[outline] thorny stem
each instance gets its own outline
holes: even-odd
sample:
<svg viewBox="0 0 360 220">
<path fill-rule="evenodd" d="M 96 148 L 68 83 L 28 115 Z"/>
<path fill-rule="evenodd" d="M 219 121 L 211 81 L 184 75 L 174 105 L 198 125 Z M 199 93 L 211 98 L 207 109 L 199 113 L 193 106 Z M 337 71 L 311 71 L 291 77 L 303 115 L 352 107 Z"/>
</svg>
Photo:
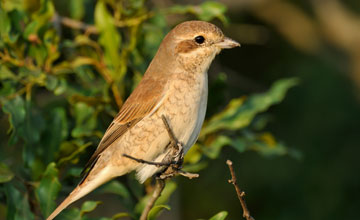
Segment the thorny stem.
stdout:
<svg viewBox="0 0 360 220">
<path fill-rule="evenodd" d="M 232 178 L 232 179 L 227 181 L 232 184 L 233 184 L 237 193 L 238 198 L 240 201 L 243 211 L 243 217 L 247 219 L 245 220 L 255 220 L 250 214 L 250 212 L 247 207 L 244 197 L 245 197 L 245 192 L 240 189 L 237 183 L 237 181 L 234 170 L 232 165 L 232 161 L 231 160 L 227 160 L 226 163 L 229 167 Z"/>
</svg>

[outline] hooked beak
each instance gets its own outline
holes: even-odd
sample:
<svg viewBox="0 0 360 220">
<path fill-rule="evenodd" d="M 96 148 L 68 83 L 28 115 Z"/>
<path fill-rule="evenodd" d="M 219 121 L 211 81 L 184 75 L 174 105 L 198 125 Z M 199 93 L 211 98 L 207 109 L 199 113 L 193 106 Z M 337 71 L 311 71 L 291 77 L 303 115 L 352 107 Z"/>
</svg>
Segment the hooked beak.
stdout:
<svg viewBox="0 0 360 220">
<path fill-rule="evenodd" d="M 223 37 L 225 38 L 221 41 L 215 44 L 222 49 L 228 49 L 236 47 L 240 47 L 240 44 L 237 42 L 227 37 Z"/>
</svg>

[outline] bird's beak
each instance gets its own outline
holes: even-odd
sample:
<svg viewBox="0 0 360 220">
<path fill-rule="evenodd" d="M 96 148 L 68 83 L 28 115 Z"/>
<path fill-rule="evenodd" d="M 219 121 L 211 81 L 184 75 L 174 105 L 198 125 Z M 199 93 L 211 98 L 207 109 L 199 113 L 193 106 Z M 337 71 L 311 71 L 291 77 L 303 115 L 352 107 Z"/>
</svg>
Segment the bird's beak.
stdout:
<svg viewBox="0 0 360 220">
<path fill-rule="evenodd" d="M 239 47 L 240 45 L 239 43 L 227 37 L 223 37 L 225 38 L 221 41 L 215 44 L 222 49 L 228 49 L 236 47 Z"/>
</svg>

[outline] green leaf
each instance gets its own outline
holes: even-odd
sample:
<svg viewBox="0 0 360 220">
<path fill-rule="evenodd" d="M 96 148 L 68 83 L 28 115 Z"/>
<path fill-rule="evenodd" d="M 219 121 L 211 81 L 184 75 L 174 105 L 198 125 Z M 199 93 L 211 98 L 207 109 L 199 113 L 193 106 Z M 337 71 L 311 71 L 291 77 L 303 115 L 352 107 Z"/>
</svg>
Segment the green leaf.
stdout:
<svg viewBox="0 0 360 220">
<path fill-rule="evenodd" d="M 113 78 L 116 79 L 122 78 L 124 76 L 119 76 L 118 71 L 120 67 L 119 64 L 121 63 L 120 60 L 119 50 L 120 48 L 121 39 L 119 34 L 114 23 L 114 19 L 107 9 L 104 1 L 98 1 L 95 7 L 95 24 L 98 29 L 100 33 L 100 37 L 99 40 L 100 44 L 104 47 L 105 53 L 105 61 L 111 72 Z"/>
<path fill-rule="evenodd" d="M 32 15 L 33 19 L 38 21 L 39 23 L 38 29 L 39 27 L 39 29 L 44 26 L 48 25 L 49 21 L 50 22 L 53 17 L 55 12 L 55 8 L 52 1 L 46 0 L 41 4 L 41 6 L 39 10 L 38 10 Z"/>
<path fill-rule="evenodd" d="M 38 45 L 32 44 L 30 45 L 29 46 L 29 53 L 28 53 L 30 57 L 36 60 L 36 63 L 38 67 L 43 66 L 48 55 L 47 48 L 43 45 Z"/>
<path fill-rule="evenodd" d="M 23 33 L 23 37 L 26 39 L 28 39 L 31 34 L 37 35 L 37 33 L 39 26 L 39 22 L 37 20 L 33 20 L 32 22 L 27 25 L 26 25 L 25 29 Z"/>
<path fill-rule="evenodd" d="M 14 176 L 14 173 L 8 168 L 6 164 L 0 162 L 0 183 L 4 183 L 8 182 L 12 180 Z"/>
<path fill-rule="evenodd" d="M 201 158 L 203 153 L 201 151 L 198 143 L 195 143 L 189 150 L 186 154 L 185 158 L 184 159 L 184 163 L 187 164 L 194 164 L 200 161 Z"/>
<path fill-rule="evenodd" d="M 38 36 L 38 32 L 40 32 L 42 28 L 47 26 L 53 17 L 55 12 L 55 9 L 53 4 L 52 1 L 46 0 L 42 1 L 41 8 L 34 13 L 32 15 L 32 21 L 25 28 L 23 35 L 25 39 L 28 39 L 31 34 Z"/>
<path fill-rule="evenodd" d="M 66 80 L 64 79 L 60 79 L 60 82 L 59 82 L 57 87 L 55 88 L 54 93 L 56 95 L 60 95 L 66 92 L 68 87 L 68 84 Z"/>
<path fill-rule="evenodd" d="M 82 216 L 86 213 L 93 211 L 100 203 L 101 205 L 101 202 L 99 201 L 88 201 L 84 202 L 82 206 L 80 211 L 80 215 Z"/>
<path fill-rule="evenodd" d="M 16 92 L 14 82 L 10 81 L 3 81 L 2 84 L 2 88 L 0 88 L 0 97 L 3 96 L 5 97 L 15 93 Z M 1 102 L 1 97 L 0 100 Z"/>
<path fill-rule="evenodd" d="M 168 182 L 167 182 L 165 187 L 161 194 L 161 195 L 156 202 L 155 205 L 158 205 L 165 204 L 168 200 L 177 187 L 175 182 L 171 181 L 170 181 Z M 141 213 L 145 207 L 151 195 L 146 195 L 148 196 L 143 197 L 137 204 L 135 208 L 135 212 L 137 213 Z"/>
<path fill-rule="evenodd" d="M 57 219 L 68 220 L 84 220 L 89 218 L 83 216 L 85 215 L 85 214 L 93 211 L 101 202 L 97 201 L 85 201 L 81 207 L 81 209 L 75 208 L 66 209 L 60 213 Z M 109 219 L 107 218 L 100 218 L 103 219 Z"/>
<path fill-rule="evenodd" d="M 11 136 L 9 141 L 11 145 L 15 142 L 16 134 L 21 127 L 24 122 L 26 114 L 25 107 L 25 103 L 23 99 L 19 96 L 18 96 L 13 99 L 8 100 L 4 101 L 3 107 L 3 111 L 9 115 L 9 123 L 10 127 L 9 132 L 13 132 L 11 134 Z"/>
<path fill-rule="evenodd" d="M 181 14 L 190 13 L 196 15 L 200 20 L 209 21 L 213 20 L 213 19 L 217 18 L 221 21 L 226 24 L 228 23 L 228 20 L 224 14 L 225 14 L 227 9 L 225 5 L 221 3 L 213 1 L 207 1 L 197 6 L 189 5 L 176 5 L 170 8 L 169 7 L 169 12 L 177 14 Z"/>
<path fill-rule="evenodd" d="M 205 155 L 212 159 L 213 159 L 217 158 L 221 151 L 222 147 L 223 147 L 232 143 L 232 139 L 226 136 L 221 135 L 217 137 L 216 138 L 216 139 L 206 146 L 202 146 L 201 150 L 202 149 Z"/>
<path fill-rule="evenodd" d="M 256 134 L 250 132 L 246 132 L 243 136 L 232 140 L 229 144 L 235 149 L 239 151 L 240 153 L 246 150 L 252 150 L 257 152 L 263 155 L 268 157 L 273 156 L 279 156 L 287 154 L 297 159 L 301 159 L 302 155 L 299 151 L 287 147 L 282 143 L 276 141 L 275 137 L 271 134 L 267 132 Z"/>
<path fill-rule="evenodd" d="M 115 220 L 120 219 L 126 217 L 130 217 L 130 214 L 125 212 L 121 212 L 123 213 L 118 213 L 111 217 L 111 220 Z"/>
<path fill-rule="evenodd" d="M 193 11 L 193 9 L 191 5 L 175 5 L 173 6 L 168 9 L 171 13 L 178 14 L 183 14 L 188 13 L 192 11 Z"/>
<path fill-rule="evenodd" d="M 248 98 L 245 102 L 243 98 L 233 99 L 229 104 L 224 111 L 214 116 L 206 123 L 205 123 L 200 135 L 200 138 L 212 133 L 216 132 L 220 130 L 237 130 L 248 126 L 257 114 L 266 111 L 271 105 L 277 104 L 281 102 L 285 96 L 286 92 L 292 87 L 298 84 L 298 80 L 293 78 L 287 79 L 280 80 L 274 83 L 268 92 L 260 94 L 253 95 Z"/>
<path fill-rule="evenodd" d="M 230 138 L 226 136 L 222 135 L 217 136 L 213 141 L 209 142 L 206 146 L 202 145 L 199 145 L 206 156 L 212 159 L 214 159 L 218 157 L 221 151 L 222 147 L 226 146 L 230 146 L 237 150 L 240 153 L 249 150 L 255 151 L 267 157 L 272 156 L 279 156 L 287 154 L 297 159 L 301 159 L 302 156 L 301 153 L 293 149 L 288 148 L 283 144 L 276 141 L 272 134 L 265 132 L 257 134 L 250 131 L 246 131 L 248 132 L 244 132 L 242 136 L 235 138 Z"/>
<path fill-rule="evenodd" d="M 90 136 L 95 128 L 97 123 L 96 112 L 94 108 L 82 102 L 79 102 L 75 104 L 74 109 L 76 124 L 75 128 L 72 130 L 71 135 L 76 138 L 79 137 L 86 136 Z"/>
<path fill-rule="evenodd" d="M 45 85 L 48 90 L 52 90 L 56 89 L 57 86 L 59 81 L 58 80 L 55 76 L 49 75 L 46 76 Z"/>
<path fill-rule="evenodd" d="M 140 49 L 142 54 L 148 59 L 151 60 L 154 56 L 157 51 L 160 44 L 163 38 L 168 30 L 167 28 L 166 19 L 165 15 L 159 14 L 155 14 L 155 16 L 151 18 L 147 24 L 143 26 L 144 34 L 143 32 L 143 37 L 144 41 L 141 45 Z M 135 63 L 141 67 L 142 68 L 138 70 L 142 73 L 144 73 L 147 67 L 147 66 L 146 62 L 142 61 L 138 62 Z"/>
<path fill-rule="evenodd" d="M 25 108 L 25 118 L 22 124 L 18 126 L 18 133 L 24 140 L 26 144 L 30 145 L 37 144 L 40 139 L 41 134 L 45 128 L 45 122 L 43 116 L 43 115 L 34 103 L 33 103 L 29 100 L 27 100 L 27 101 L 23 103 Z"/>
<path fill-rule="evenodd" d="M 220 212 L 209 219 L 210 220 L 223 220 L 227 217 L 228 213 L 227 211 L 222 211 Z"/>
<path fill-rule="evenodd" d="M 103 186 L 100 190 L 99 193 L 110 193 L 118 195 L 126 199 L 126 198 L 130 198 L 130 193 L 126 187 L 121 183 L 119 181 L 113 180 Z"/>
<path fill-rule="evenodd" d="M 90 142 L 83 144 L 82 141 L 76 140 L 72 140 L 74 141 L 67 141 L 62 143 L 60 147 L 60 153 L 59 153 L 61 157 L 58 162 L 57 165 L 60 166 L 69 162 L 76 163 L 77 163 L 79 159 L 79 155 L 84 152 L 87 148 L 87 147 L 91 146 L 91 143 Z"/>
<path fill-rule="evenodd" d="M 158 215 L 159 215 L 162 210 L 167 209 L 165 210 L 170 210 L 170 206 L 166 205 L 155 205 L 149 212 L 148 217 L 147 215 L 147 220 L 155 220 Z"/>
<path fill-rule="evenodd" d="M 201 9 L 197 14 L 200 19 L 206 21 L 210 21 L 214 19 L 215 18 L 217 18 L 226 24 L 228 21 L 224 14 L 225 14 L 227 9 L 225 5 L 219 2 L 209 1 L 207 1 L 200 5 L 200 9 Z"/>
<path fill-rule="evenodd" d="M 44 152 L 43 156 L 45 163 L 48 163 L 54 160 L 54 156 L 55 154 L 58 150 L 62 141 L 66 139 L 68 135 L 68 123 L 65 109 L 61 107 L 56 107 L 49 110 L 47 121 L 46 123 L 47 129 L 45 129 L 43 137 L 41 144 L 43 146 Z"/>
<path fill-rule="evenodd" d="M 13 184 L 8 183 L 4 186 L 6 197 L 6 202 L 8 206 L 7 211 L 7 219 L 12 220 L 31 220 L 35 219 L 33 214 L 30 209 L 29 201 L 29 197 L 27 193 L 23 193 L 21 192 L 13 186 Z"/>
<path fill-rule="evenodd" d="M 181 170 L 188 172 L 195 172 L 195 173 L 200 171 L 204 169 L 208 166 L 208 161 L 200 161 L 202 162 L 198 162 L 193 164 L 187 164 L 183 166 L 185 167 Z"/>
<path fill-rule="evenodd" d="M 7 38 L 11 29 L 11 23 L 9 18 L 6 12 L 4 11 L 2 7 L 0 7 L 0 37 L 3 38 Z"/>
<path fill-rule="evenodd" d="M 66 220 L 80 220 L 82 219 L 80 214 L 80 210 L 77 208 L 68 208 L 70 209 L 66 209 L 61 212 L 57 218 L 57 219 Z"/>
<path fill-rule="evenodd" d="M 23 1 L 17 0 L 14 0 L 10 1 L 2 1 L 1 3 L 1 7 L 2 7 L 7 11 L 11 11 L 15 9 L 23 10 L 24 8 Z"/>
<path fill-rule="evenodd" d="M 55 163 L 50 163 L 44 173 L 39 185 L 35 190 L 37 198 L 39 202 L 41 211 L 44 217 L 49 216 L 55 207 L 56 205 L 55 200 L 59 191 L 60 191 L 61 185 L 58 180 L 58 171 L 56 167 Z"/>
<path fill-rule="evenodd" d="M 46 64 L 47 64 L 46 68 L 51 68 L 52 65 L 54 61 L 58 59 L 60 55 L 60 53 L 58 49 L 59 41 L 60 40 L 57 32 L 54 29 L 50 29 L 46 31 L 43 38 L 44 38 L 44 43 L 46 47 L 48 56 L 46 58 Z"/>
<path fill-rule="evenodd" d="M 75 1 L 70 1 L 69 4 L 71 5 L 69 5 L 71 17 L 77 20 L 81 20 L 84 17 L 85 13 L 85 3 L 84 5 L 85 0 L 77 0 Z"/>
<path fill-rule="evenodd" d="M 10 71 L 8 67 L 4 65 L 0 65 L 0 80 L 9 79 L 16 80 L 17 78 L 15 74 L 11 71 Z"/>
</svg>

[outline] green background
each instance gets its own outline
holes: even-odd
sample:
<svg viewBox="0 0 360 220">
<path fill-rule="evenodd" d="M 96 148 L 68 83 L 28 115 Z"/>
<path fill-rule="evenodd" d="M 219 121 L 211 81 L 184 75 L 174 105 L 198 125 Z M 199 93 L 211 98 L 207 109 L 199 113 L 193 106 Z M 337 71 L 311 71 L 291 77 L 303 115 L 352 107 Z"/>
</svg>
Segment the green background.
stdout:
<svg viewBox="0 0 360 220">
<path fill-rule="evenodd" d="M 224 51 L 215 59 L 209 71 L 209 100 L 207 118 L 198 144 L 187 154 L 185 168 L 199 173 L 201 178 L 192 180 L 178 176 L 168 183 L 160 202 L 167 205 L 157 219 L 209 219 L 217 213 L 213 219 L 242 219 L 242 211 L 233 186 L 226 181 L 231 177 L 225 160 L 233 160 L 239 185 L 246 193 L 247 206 L 255 219 L 358 219 L 360 177 L 358 173 L 360 148 L 360 107 L 359 100 L 360 78 L 360 3 L 356 0 L 337 1 L 333 0 L 313 1 L 290 0 L 238 1 L 223 0 L 218 2 L 198 1 L 140 1 L 90 0 L 68 1 L 20 0 L 0 2 L 0 104 L 0 219 L 44 219 L 76 185 L 80 179 L 79 174 L 118 109 L 140 79 L 164 35 L 175 25 L 185 20 L 198 19 L 209 21 L 219 26 L 226 35 L 240 42 L 243 47 Z M 113 181 L 71 206 L 58 219 L 126 219 L 138 219 L 148 192 L 151 191 L 151 180 L 140 186 L 131 174 Z M 63 17 L 82 22 L 80 29 L 64 23 Z M 153 209 L 154 216 L 160 213 Z"/>
</svg>

